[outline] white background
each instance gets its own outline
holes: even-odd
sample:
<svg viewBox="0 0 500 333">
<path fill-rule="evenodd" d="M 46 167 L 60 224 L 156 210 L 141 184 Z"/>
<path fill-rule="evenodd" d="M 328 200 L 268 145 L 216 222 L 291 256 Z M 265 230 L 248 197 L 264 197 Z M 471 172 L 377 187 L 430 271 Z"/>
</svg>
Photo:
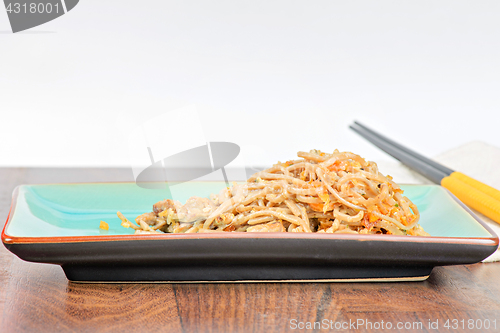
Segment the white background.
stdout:
<svg viewBox="0 0 500 333">
<path fill-rule="evenodd" d="M 0 10 L 0 166 L 130 166 L 128 137 L 140 123 L 185 106 L 197 107 L 206 140 L 235 142 L 263 166 L 293 158 L 298 150 L 321 149 L 328 152 L 336 148 L 356 152 L 372 161 L 390 161 L 389 157 L 348 129 L 350 122 L 357 120 L 428 156 L 434 156 L 470 141 L 479 140 L 500 147 L 500 1 L 154 1 L 82 0 L 73 10 L 56 20 L 21 33 L 12 34 L 5 9 Z M 175 143 L 192 134 L 189 127 L 180 132 L 175 124 L 161 122 L 149 129 L 164 134 L 166 142 Z"/>
</svg>

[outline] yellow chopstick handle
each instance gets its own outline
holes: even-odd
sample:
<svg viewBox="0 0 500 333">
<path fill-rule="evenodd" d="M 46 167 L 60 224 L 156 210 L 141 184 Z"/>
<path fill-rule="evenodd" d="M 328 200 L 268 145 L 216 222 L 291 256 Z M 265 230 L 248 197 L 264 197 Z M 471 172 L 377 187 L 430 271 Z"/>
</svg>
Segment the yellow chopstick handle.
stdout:
<svg viewBox="0 0 500 333">
<path fill-rule="evenodd" d="M 441 185 L 449 190 L 466 205 L 480 212 L 500 224 L 500 201 L 476 188 L 456 177 L 452 176 L 453 174 L 442 179 Z"/>
<path fill-rule="evenodd" d="M 460 172 L 454 171 L 450 176 L 454 178 L 456 178 L 467 184 L 496 199 L 500 201 L 500 191 L 483 183 L 472 178 Z"/>
</svg>

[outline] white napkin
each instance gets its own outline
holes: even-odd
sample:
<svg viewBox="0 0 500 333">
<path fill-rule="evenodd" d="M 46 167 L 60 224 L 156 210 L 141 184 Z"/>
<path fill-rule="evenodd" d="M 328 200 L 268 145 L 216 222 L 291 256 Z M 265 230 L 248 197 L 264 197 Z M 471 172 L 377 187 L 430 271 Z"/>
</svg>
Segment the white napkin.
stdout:
<svg viewBox="0 0 500 333">
<path fill-rule="evenodd" d="M 436 161 L 454 170 L 459 171 L 473 178 L 497 189 L 500 189 L 500 173 L 499 169 L 500 163 L 500 148 L 478 141 L 474 141 L 450 150 L 433 158 Z M 391 175 L 397 183 L 405 184 L 433 184 L 428 179 L 413 171 L 399 163 L 387 162 L 377 163 L 382 173 Z M 500 235 L 500 225 L 472 208 L 474 213 L 480 218 L 498 235 Z M 500 261 L 500 250 L 498 250 L 482 262 L 487 262 Z"/>
</svg>

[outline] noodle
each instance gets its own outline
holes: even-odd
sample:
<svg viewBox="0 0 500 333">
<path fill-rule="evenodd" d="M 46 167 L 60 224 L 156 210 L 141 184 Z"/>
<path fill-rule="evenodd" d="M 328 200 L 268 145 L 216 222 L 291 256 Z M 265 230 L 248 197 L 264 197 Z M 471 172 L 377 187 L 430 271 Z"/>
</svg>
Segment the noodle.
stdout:
<svg viewBox="0 0 500 333">
<path fill-rule="evenodd" d="M 135 233 L 189 233 L 223 231 L 270 232 L 308 232 L 369 234 L 428 235 L 418 224 L 420 215 L 416 206 L 407 198 L 403 196 L 403 192 L 390 176 L 383 176 L 374 162 L 368 162 L 356 154 L 336 151 L 330 154 L 315 150 L 308 152 L 300 152 L 296 154 L 302 159 L 279 163 L 268 169 L 255 174 L 242 184 L 234 183 L 232 187 L 223 189 L 219 194 L 211 194 L 210 199 L 193 197 L 184 205 L 179 202 L 168 199 L 155 203 L 153 212 L 140 215 L 136 220 L 137 225 L 132 223 L 118 211 L 118 215 L 124 227 L 135 229 Z"/>
</svg>

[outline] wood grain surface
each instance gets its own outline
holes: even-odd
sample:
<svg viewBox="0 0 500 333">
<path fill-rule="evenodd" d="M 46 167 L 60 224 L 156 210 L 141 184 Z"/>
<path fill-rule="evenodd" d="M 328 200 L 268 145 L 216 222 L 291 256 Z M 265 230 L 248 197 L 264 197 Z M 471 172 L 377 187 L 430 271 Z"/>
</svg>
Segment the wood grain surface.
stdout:
<svg viewBox="0 0 500 333">
<path fill-rule="evenodd" d="M 500 263 L 466 265 L 435 268 L 427 281 L 420 282 L 380 283 L 337 283 L 173 284 L 82 284 L 68 282 L 60 266 L 23 262 L 0 245 L 0 332 L 302 332 L 360 332 L 381 331 L 391 323 L 392 331 L 413 332 L 500 332 Z M 104 181 L 132 181 L 132 173 L 126 169 L 110 169 L 0 168 L 0 217 L 3 223 L 7 217 L 13 188 L 21 184 Z M 490 322 L 490 329 L 477 328 Z M 320 324 L 307 330 L 307 323 L 313 326 L 315 321 Z M 449 318 L 450 329 L 443 326 Z M 404 326 L 397 330 L 398 322 Z M 456 318 L 457 328 L 452 328 Z M 496 330 L 492 325 L 496 319 Z"/>
</svg>

